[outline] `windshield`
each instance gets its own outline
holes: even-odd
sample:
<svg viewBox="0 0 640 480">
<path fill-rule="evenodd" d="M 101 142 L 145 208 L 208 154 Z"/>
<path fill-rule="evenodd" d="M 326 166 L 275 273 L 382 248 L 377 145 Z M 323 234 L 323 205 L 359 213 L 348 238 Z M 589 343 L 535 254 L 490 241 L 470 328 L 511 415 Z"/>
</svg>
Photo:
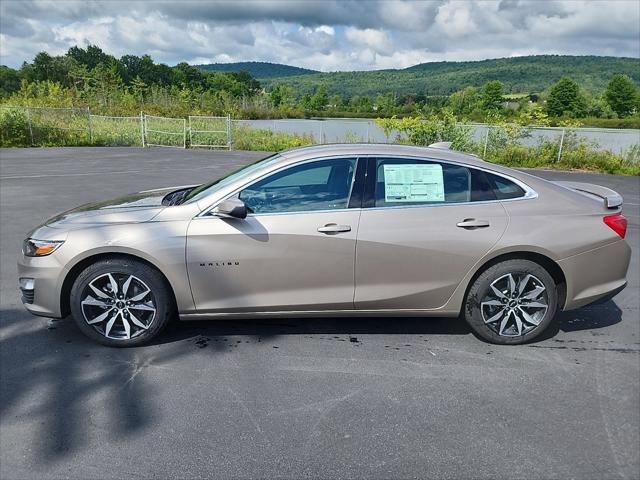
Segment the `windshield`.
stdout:
<svg viewBox="0 0 640 480">
<path fill-rule="evenodd" d="M 247 165 L 233 171 L 228 174 L 209 183 L 203 184 L 195 188 L 186 195 L 181 203 L 187 203 L 197 201 L 212 194 L 239 179 L 267 166 L 280 158 L 279 154 L 275 154 Z"/>
</svg>

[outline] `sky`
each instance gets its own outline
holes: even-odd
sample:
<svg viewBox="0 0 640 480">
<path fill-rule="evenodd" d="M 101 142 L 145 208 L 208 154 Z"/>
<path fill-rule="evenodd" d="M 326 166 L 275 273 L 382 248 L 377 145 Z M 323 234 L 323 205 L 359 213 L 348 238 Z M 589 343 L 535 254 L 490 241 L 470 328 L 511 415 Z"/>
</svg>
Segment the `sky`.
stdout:
<svg viewBox="0 0 640 480">
<path fill-rule="evenodd" d="M 640 0 L 480 0 L 472 2 L 457 0 L 414 1 L 332 0 L 188 1 L 131 1 L 0 0 L 0 63 L 16 68 L 40 51 L 63 55 L 70 46 L 95 44 L 114 56 L 150 54 L 155 61 L 174 65 L 182 61 L 192 64 L 244 61 L 265 61 L 292 65 L 324 71 L 402 68 L 423 62 L 470 60 L 540 54 L 604 55 L 640 57 Z"/>
</svg>

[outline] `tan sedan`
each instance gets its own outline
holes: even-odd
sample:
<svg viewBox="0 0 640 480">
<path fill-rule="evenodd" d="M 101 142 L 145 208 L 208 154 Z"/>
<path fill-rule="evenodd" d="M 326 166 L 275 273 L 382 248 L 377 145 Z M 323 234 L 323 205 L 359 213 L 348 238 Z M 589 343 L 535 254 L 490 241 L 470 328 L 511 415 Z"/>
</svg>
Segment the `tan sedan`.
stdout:
<svg viewBox="0 0 640 480">
<path fill-rule="evenodd" d="M 279 316 L 464 316 L 474 331 L 488 341 L 506 344 L 524 343 L 543 333 L 558 312 L 609 299 L 625 287 L 631 250 L 625 240 L 626 220 L 621 214 L 622 198 L 616 192 L 596 185 L 551 182 L 443 148 L 352 144 L 309 147 L 276 154 L 208 184 L 142 192 L 115 200 L 82 206 L 54 217 L 28 235 L 18 262 L 19 280 L 24 305 L 33 314 L 60 318 L 71 313 L 82 332 L 105 345 L 137 346 L 156 336 L 176 314 L 182 320 Z"/>
</svg>

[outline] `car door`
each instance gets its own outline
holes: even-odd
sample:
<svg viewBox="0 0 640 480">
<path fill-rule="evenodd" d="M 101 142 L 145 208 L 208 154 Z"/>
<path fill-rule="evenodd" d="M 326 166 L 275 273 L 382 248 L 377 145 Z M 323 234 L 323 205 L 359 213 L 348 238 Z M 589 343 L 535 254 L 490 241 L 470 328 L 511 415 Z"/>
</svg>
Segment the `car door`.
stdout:
<svg viewBox="0 0 640 480">
<path fill-rule="evenodd" d="M 197 217 L 189 225 L 187 241 L 187 264 L 195 305 L 199 312 L 223 312 L 353 310 L 355 243 L 361 205 L 350 205 L 350 199 L 355 199 L 362 184 L 355 185 L 357 158 L 335 158 L 308 161 L 276 171 L 242 189 L 236 196 L 246 204 L 249 213 L 245 219 L 219 217 L 212 215 Z"/>
<path fill-rule="evenodd" d="M 367 183 L 357 239 L 355 309 L 434 309 L 444 305 L 467 272 L 500 238 L 507 226 L 506 212 L 485 180 L 481 171 L 461 165 L 433 160 L 413 158 L 372 158 L 368 162 Z"/>
</svg>

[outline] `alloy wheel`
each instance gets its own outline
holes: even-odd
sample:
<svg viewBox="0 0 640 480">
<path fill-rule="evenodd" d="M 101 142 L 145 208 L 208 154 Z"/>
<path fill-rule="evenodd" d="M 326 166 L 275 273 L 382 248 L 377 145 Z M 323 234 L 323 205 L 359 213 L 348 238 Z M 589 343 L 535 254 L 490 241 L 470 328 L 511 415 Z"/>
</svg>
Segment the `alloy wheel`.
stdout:
<svg viewBox="0 0 640 480">
<path fill-rule="evenodd" d="M 542 322 L 548 309 L 549 302 L 546 289 L 542 281 L 532 274 L 520 273 L 508 273 L 493 281 L 480 304 L 480 309 L 484 323 L 496 333 L 501 336 L 508 337 L 517 337 L 525 335 L 534 329 Z"/>
<path fill-rule="evenodd" d="M 110 339 L 127 340 L 134 338 L 150 328 L 156 314 L 156 306 L 155 299 L 151 290 L 141 279 L 133 275 L 114 272 L 99 275 L 88 283 L 83 292 L 81 304 L 82 313 L 85 321 L 102 335 Z"/>
</svg>

